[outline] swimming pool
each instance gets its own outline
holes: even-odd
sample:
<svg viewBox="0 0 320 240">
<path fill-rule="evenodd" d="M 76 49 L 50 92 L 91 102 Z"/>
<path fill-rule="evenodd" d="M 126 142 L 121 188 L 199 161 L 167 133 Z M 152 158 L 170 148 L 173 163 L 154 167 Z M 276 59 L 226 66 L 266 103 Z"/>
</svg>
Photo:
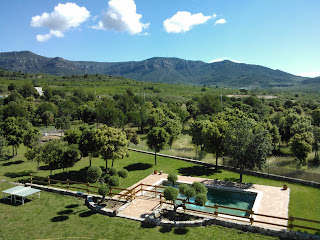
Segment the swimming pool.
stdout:
<svg viewBox="0 0 320 240">
<path fill-rule="evenodd" d="M 207 200 L 206 205 L 213 206 L 216 204 L 228 207 L 237 208 L 241 209 L 252 210 L 254 204 L 257 196 L 256 192 L 245 191 L 241 190 L 233 190 L 225 188 L 207 187 L 208 191 L 207 196 L 208 202 Z M 240 216 L 249 216 L 249 213 L 243 211 L 223 208 L 219 208 L 218 211 L 222 213 L 226 213 L 235 215 Z M 214 212 L 216 209 L 202 206 L 198 206 L 191 204 L 186 204 L 186 208 L 190 209 L 208 212 Z M 164 187 L 169 186 L 173 186 L 169 182 L 165 180 L 159 185 Z M 179 198 L 185 199 L 184 195 L 179 194 Z M 190 202 L 194 202 L 194 198 L 190 198 Z M 165 189 L 156 189 L 159 191 L 163 191 Z M 178 188 L 179 183 L 177 183 L 175 187 Z"/>
</svg>

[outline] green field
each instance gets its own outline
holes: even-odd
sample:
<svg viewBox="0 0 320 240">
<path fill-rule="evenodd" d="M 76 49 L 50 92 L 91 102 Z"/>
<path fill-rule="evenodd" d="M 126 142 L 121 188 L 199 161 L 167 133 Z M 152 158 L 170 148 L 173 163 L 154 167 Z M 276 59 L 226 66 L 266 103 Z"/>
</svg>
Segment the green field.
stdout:
<svg viewBox="0 0 320 240">
<path fill-rule="evenodd" d="M 136 238 L 151 238 L 157 235 L 163 239 L 175 237 L 190 238 L 197 236 L 206 237 L 215 237 L 219 239 L 246 239 L 255 238 L 256 235 L 242 233 L 235 230 L 213 226 L 202 228 L 188 228 L 182 231 L 185 236 L 179 236 L 180 230 L 175 229 L 169 232 L 162 228 L 145 228 L 137 222 L 103 216 L 96 214 L 91 215 L 83 205 L 84 201 L 76 198 L 47 193 L 42 193 L 40 200 L 36 199 L 26 203 L 25 206 L 16 206 L 0 203 L 0 224 L 4 224 L 6 227 L 0 225 L 0 239 L 14 239 L 14 230 L 17 226 L 20 230 L 21 239 L 49 238 L 84 237 L 113 239 L 117 237 L 135 239 Z M 157 159 L 158 165 L 154 167 L 154 156 L 131 152 L 129 157 L 115 162 L 115 167 L 119 169 L 125 167 L 129 172 L 128 179 L 121 179 L 120 187 L 126 188 L 150 174 L 155 170 L 161 170 L 167 173 L 173 172 L 180 175 L 195 176 L 224 180 L 235 181 L 240 177 L 236 173 L 222 170 L 217 173 L 209 169 L 189 163 L 161 157 Z M 295 184 L 287 183 L 291 190 L 289 214 L 298 217 L 319 220 L 320 206 L 317 202 L 320 197 L 320 189 Z M 0 180 L 6 180 L 6 183 L 0 183 L 1 190 L 11 187 L 7 182 L 27 181 L 31 172 L 35 175 L 42 176 L 49 176 L 49 170 L 36 171 L 36 163 L 27 161 L 23 156 L 25 148 L 20 146 L 17 156 L 9 160 L 0 162 Z M 67 177 L 61 170 L 54 170 L 52 178 L 56 179 L 85 180 L 86 170 L 89 164 L 87 159 L 83 159 L 70 169 Z M 275 186 L 283 186 L 283 182 L 244 175 L 244 182 Z M 101 159 L 97 158 L 93 160 L 93 165 L 104 167 L 106 163 Z M 310 227 L 319 228 L 319 224 L 309 223 Z M 65 207 L 76 204 L 76 207 L 70 209 Z M 28 227 L 27 223 L 33 225 Z M 295 222 L 297 224 L 306 224 Z"/>
</svg>

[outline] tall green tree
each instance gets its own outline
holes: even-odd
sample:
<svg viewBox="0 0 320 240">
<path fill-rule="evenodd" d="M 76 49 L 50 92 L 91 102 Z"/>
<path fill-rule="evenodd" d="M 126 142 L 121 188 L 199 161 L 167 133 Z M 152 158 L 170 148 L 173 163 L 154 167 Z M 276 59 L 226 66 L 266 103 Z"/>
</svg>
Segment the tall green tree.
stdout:
<svg viewBox="0 0 320 240">
<path fill-rule="evenodd" d="M 12 146 L 12 150 L 13 156 L 16 155 L 17 155 L 17 150 L 19 146 L 22 143 L 23 139 L 24 131 L 19 125 L 19 123 L 15 117 L 9 117 L 2 123 L 1 124 L 1 128 L 6 139 L 7 144 Z"/>
<path fill-rule="evenodd" d="M 170 137 L 169 135 L 163 128 L 159 127 L 155 127 L 151 129 L 147 135 L 147 144 L 149 148 L 154 150 L 155 152 L 155 165 L 157 165 L 156 157 L 158 152 L 164 149 L 165 146 L 168 142 Z"/>
<path fill-rule="evenodd" d="M 306 159 L 308 155 L 312 150 L 313 138 L 313 133 L 311 132 L 305 132 L 301 134 L 296 134 L 291 138 L 290 142 L 291 150 L 293 154 L 300 162 L 300 164 L 305 163 Z"/>
<path fill-rule="evenodd" d="M 196 146 L 200 146 L 200 157 L 201 159 L 205 146 L 205 141 L 204 132 L 208 125 L 209 125 L 212 123 L 208 120 L 197 120 L 199 121 L 195 121 L 190 124 L 190 129 L 189 134 L 191 135 L 192 139 L 192 143 L 196 145 Z"/>
<path fill-rule="evenodd" d="M 169 135 L 168 145 L 169 145 L 171 149 L 173 142 L 177 139 L 180 134 L 182 129 L 182 125 L 180 121 L 178 120 L 172 119 L 168 119 L 166 122 L 165 126 L 164 124 L 164 129 L 166 130 Z"/>
<path fill-rule="evenodd" d="M 5 150 L 6 142 L 5 138 L 1 135 L 0 136 L 0 160 L 4 159 L 6 157 Z"/>
<path fill-rule="evenodd" d="M 99 155 L 99 145 L 96 138 L 96 130 L 94 126 L 89 126 L 91 127 L 82 127 L 80 128 L 81 134 L 79 141 L 79 149 L 81 152 L 82 157 L 88 157 L 90 166 L 91 166 L 93 156 L 94 157 L 98 157 Z"/>
<path fill-rule="evenodd" d="M 256 166 L 261 167 L 265 163 L 267 156 L 271 153 L 272 149 L 272 143 L 271 138 L 267 130 L 260 126 L 253 128 L 253 124 L 249 121 L 244 119 L 237 122 L 231 127 L 227 133 L 225 144 L 225 147 L 229 156 L 230 156 L 240 171 L 240 182 L 242 182 L 242 175 L 244 169 L 251 169 Z"/>
<path fill-rule="evenodd" d="M 215 153 L 216 159 L 216 169 L 218 169 L 218 158 L 221 157 L 221 156 L 224 151 L 224 147 L 225 149 L 224 143 L 228 126 L 228 122 L 218 119 L 217 119 L 213 122 L 212 122 L 206 126 L 203 131 L 204 143 L 205 148 L 209 151 L 213 153 Z"/>
<path fill-rule="evenodd" d="M 108 171 L 108 160 L 112 160 L 112 167 L 114 164 L 114 160 L 117 159 L 121 159 L 127 156 L 128 156 L 128 149 L 127 147 L 129 142 L 127 139 L 126 134 L 124 131 L 104 125 L 96 130 L 95 140 L 98 144 L 99 148 L 99 152 L 102 157 L 106 162 L 106 171 Z"/>
</svg>

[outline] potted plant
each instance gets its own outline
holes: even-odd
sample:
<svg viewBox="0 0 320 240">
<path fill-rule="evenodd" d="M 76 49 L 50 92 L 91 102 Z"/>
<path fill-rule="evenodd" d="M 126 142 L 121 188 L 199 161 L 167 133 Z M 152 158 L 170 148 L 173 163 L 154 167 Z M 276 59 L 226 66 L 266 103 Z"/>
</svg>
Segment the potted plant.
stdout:
<svg viewBox="0 0 320 240">
<path fill-rule="evenodd" d="M 283 186 L 283 190 L 287 190 L 287 185 L 285 183 Z"/>
<path fill-rule="evenodd" d="M 157 170 L 154 170 L 154 174 L 157 174 Z"/>
</svg>

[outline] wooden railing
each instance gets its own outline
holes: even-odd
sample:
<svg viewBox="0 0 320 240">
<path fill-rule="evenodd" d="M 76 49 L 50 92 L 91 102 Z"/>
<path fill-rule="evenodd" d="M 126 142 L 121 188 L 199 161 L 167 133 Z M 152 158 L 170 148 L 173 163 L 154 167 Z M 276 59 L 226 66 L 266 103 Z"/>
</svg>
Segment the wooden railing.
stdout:
<svg viewBox="0 0 320 240">
<path fill-rule="evenodd" d="M 306 229 L 315 231 L 320 232 L 320 228 L 316 228 L 299 225 L 294 223 L 294 221 L 301 221 L 307 223 L 315 223 L 320 225 L 320 221 L 290 216 L 289 218 L 256 213 L 251 210 L 229 207 L 216 204 L 212 206 L 206 205 L 204 207 L 210 208 L 214 209 L 214 212 L 210 212 L 197 210 L 193 209 L 188 209 L 188 211 L 205 215 L 243 222 L 250 222 L 251 226 L 254 223 L 258 223 L 281 227 L 288 228 L 286 229 L 292 230 L 295 228 Z M 167 204 L 172 205 L 172 203 L 165 200 L 164 196 L 162 191 L 156 191 L 159 189 L 163 189 L 166 187 L 146 184 L 141 183 L 130 189 L 118 188 L 113 186 L 107 196 L 119 196 L 118 200 L 119 199 L 123 198 L 131 201 L 135 199 L 138 194 L 143 195 L 145 192 L 154 193 L 151 197 L 157 198 L 159 195 L 159 203 L 162 208 L 162 204 Z M 49 186 L 53 183 L 57 183 L 66 185 L 67 186 L 59 185 L 54 185 L 54 187 L 64 188 L 68 190 L 73 189 L 86 191 L 88 194 L 93 193 L 98 194 L 98 191 L 92 191 L 92 188 L 98 189 L 99 187 L 87 183 L 72 181 L 68 180 L 64 181 L 52 179 L 50 177 L 44 178 L 46 177 L 33 176 L 31 173 L 30 178 L 31 184 L 36 183 L 45 184 Z M 245 212 L 249 216 L 244 216 L 227 213 L 219 211 L 219 209 L 227 209 Z M 194 203 L 186 201 L 186 199 L 178 198 L 177 200 L 182 202 L 183 205 L 188 204 L 194 205 Z M 287 221 L 287 224 L 280 224 L 272 222 L 273 219 L 275 219 Z M 254 216 L 258 216 L 266 218 L 271 221 L 263 221 L 255 219 Z M 70 184 L 77 184 L 83 187 L 74 186 L 70 186 Z M 120 193 L 115 193 L 114 190 L 120 190 Z M 46 181 L 36 180 L 41 179 Z"/>
</svg>

